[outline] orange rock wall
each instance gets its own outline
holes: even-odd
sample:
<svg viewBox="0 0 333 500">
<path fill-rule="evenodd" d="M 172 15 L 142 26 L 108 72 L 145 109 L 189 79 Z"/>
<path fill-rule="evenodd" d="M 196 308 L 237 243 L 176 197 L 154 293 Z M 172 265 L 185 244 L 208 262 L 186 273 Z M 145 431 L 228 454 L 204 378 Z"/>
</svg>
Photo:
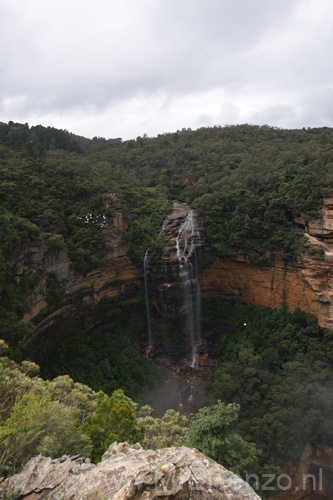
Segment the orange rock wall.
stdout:
<svg viewBox="0 0 333 500">
<path fill-rule="evenodd" d="M 232 259 L 218 260 L 202 272 L 200 277 L 201 291 L 203 297 L 220 297 L 273 308 L 280 307 L 293 311 L 297 307 L 318 317 L 319 323 L 322 327 L 333 328 L 333 198 L 325 198 L 323 207 L 320 212 L 320 219 L 305 224 L 304 219 L 300 217 L 295 222 L 303 226 L 307 240 L 305 247 L 308 251 L 321 251 L 321 255 L 312 257 L 305 253 L 300 256 L 296 266 L 288 266 L 284 264 L 280 257 L 276 256 L 274 265 L 261 267 L 253 265 L 244 256 L 239 255 Z"/>
<path fill-rule="evenodd" d="M 241 254 L 231 259 L 215 261 L 211 266 L 203 270 L 200 277 L 201 293 L 202 297 L 220 297 L 273 308 L 280 307 L 292 310 L 298 307 L 317 316 L 322 327 L 333 328 L 333 198 L 326 198 L 321 213 L 321 218 L 306 225 L 302 217 L 295 221 L 304 226 L 308 250 L 322 250 L 320 258 L 304 254 L 300 257 L 296 266 L 286 266 L 277 254 L 274 265 L 261 267 L 253 265 Z M 122 235 L 127 228 L 127 222 L 122 212 L 119 200 L 111 195 L 104 195 L 103 203 L 106 208 L 112 209 L 112 215 L 103 231 L 106 250 L 103 265 L 84 276 L 74 270 L 65 251 L 48 254 L 46 240 L 42 238 L 30 242 L 15 263 L 16 272 L 18 277 L 27 271 L 26 257 L 29 256 L 29 272 L 43 271 L 47 274 L 55 271 L 72 297 L 79 293 L 83 301 L 93 307 L 102 299 L 117 300 L 140 289 L 143 285 L 143 271 L 132 263 L 128 256 L 129 247 Z M 29 299 L 31 310 L 25 317 L 27 321 L 34 318 L 46 304 L 46 281 L 44 277 L 35 288 Z M 64 307 L 55 312 L 39 326 L 44 327 L 65 309 L 73 307 L 73 301 L 69 300 Z"/>
<path fill-rule="evenodd" d="M 203 271 L 200 278 L 201 291 L 202 297 L 220 297 L 273 308 L 280 307 L 293 311 L 296 307 L 316 315 L 321 326 L 333 328 L 332 280 L 333 262 L 328 267 L 326 262 L 305 257 L 303 263 L 304 267 L 291 267 L 285 266 L 278 259 L 274 267 L 260 267 L 251 264 L 240 256 L 235 259 L 219 260 Z"/>
<path fill-rule="evenodd" d="M 108 299 L 112 301 L 117 301 L 137 292 L 143 286 L 143 272 L 139 267 L 135 266 L 128 256 L 129 246 L 122 234 L 127 230 L 127 222 L 121 209 L 119 200 L 113 195 L 104 195 L 103 197 L 103 205 L 111 211 L 102 230 L 106 249 L 102 265 L 85 275 L 76 271 L 73 267 L 66 251 L 58 251 L 51 254 L 47 252 L 47 239 L 50 235 L 43 235 L 39 238 L 29 242 L 14 263 L 16 273 L 19 279 L 25 272 L 32 273 L 42 270 L 45 275 L 36 286 L 29 298 L 30 312 L 26 313 L 24 317 L 25 322 L 31 320 L 47 305 L 46 298 L 46 276 L 52 272 L 56 273 L 67 293 L 68 298 L 62 307 L 53 312 L 37 325 L 37 333 L 45 329 L 68 309 L 75 310 L 80 303 L 93 308 L 103 299 Z"/>
</svg>

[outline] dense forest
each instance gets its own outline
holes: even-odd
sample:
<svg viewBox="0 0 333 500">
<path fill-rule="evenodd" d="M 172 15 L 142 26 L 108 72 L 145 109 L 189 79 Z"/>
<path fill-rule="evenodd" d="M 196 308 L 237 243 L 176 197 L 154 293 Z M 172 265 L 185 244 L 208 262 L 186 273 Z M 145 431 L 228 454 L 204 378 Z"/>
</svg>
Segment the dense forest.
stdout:
<svg viewBox="0 0 333 500">
<path fill-rule="evenodd" d="M 46 231 L 54 235 L 48 239 L 49 252 L 66 247 L 76 270 L 86 273 L 100 264 L 104 249 L 100 226 L 105 209 L 100 202 L 103 192 L 116 193 L 121 200 L 129 225 L 126 235 L 131 246 L 131 258 L 141 266 L 146 247 L 158 247 L 158 235 L 164 218 L 170 210 L 172 200 L 178 199 L 189 203 L 198 210 L 203 229 L 218 255 L 229 256 L 241 249 L 256 263 L 266 263 L 271 252 L 279 248 L 285 261 L 294 262 L 297 254 L 303 251 L 302 229 L 294 223 L 294 217 L 302 215 L 306 221 L 316 216 L 324 194 L 331 192 L 333 183 L 332 129 L 285 130 L 248 125 L 206 128 L 195 131 L 185 130 L 152 138 L 142 137 L 124 142 L 99 138 L 88 140 L 54 128 L 32 127 L 11 122 L 0 125 L 0 201 L 1 205 L 0 226 L 0 273 L 1 309 L 0 336 L 16 343 L 29 326 L 18 323 L 25 307 L 24 300 L 38 276 L 31 276 L 21 280 L 19 287 L 11 285 L 10 260 L 26 240 Z"/>
<path fill-rule="evenodd" d="M 156 378 L 154 364 L 139 351 L 139 336 L 146 327 L 143 292 L 112 306 L 103 304 L 95 310 L 64 318 L 52 328 L 71 333 L 50 362 L 52 346 L 27 348 L 23 340 L 35 330 L 36 322 L 22 322 L 23 315 L 29 310 L 26 299 L 41 278 L 38 273 L 24 273 L 18 281 L 13 264 L 27 241 L 46 233 L 49 254 L 65 248 L 76 271 L 84 275 L 101 266 L 106 249 L 101 230 L 107 208 L 101 204 L 103 193 L 114 193 L 120 201 L 128 223 L 127 238 L 132 261 L 142 268 L 145 250 L 149 246 L 155 254 L 161 250 L 160 227 L 175 200 L 185 201 L 197 210 L 200 222 L 215 255 L 223 259 L 242 252 L 255 264 L 267 264 L 277 250 L 286 263 L 295 264 L 304 247 L 303 228 L 294 221 L 301 217 L 305 223 L 317 217 L 325 195 L 333 192 L 333 130 L 328 128 L 293 130 L 247 125 L 205 128 L 194 131 L 187 129 L 151 138 L 145 136 L 130 140 L 96 138 L 89 140 L 55 128 L 0 122 L 0 336 L 5 355 L 1 358 L 0 475 L 15 472 L 34 454 L 85 453 L 97 461 L 112 440 L 140 441 L 146 448 L 189 443 L 241 474 L 266 466 L 269 471 L 297 459 L 308 438 L 332 442 L 333 333 L 319 327 L 315 318 L 300 312 L 277 311 L 210 299 L 203 300 L 202 321 L 206 324 L 227 326 L 234 333 L 221 335 L 218 367 L 209 383 L 208 408 L 202 409 L 190 422 L 172 409 L 159 419 L 153 418 L 151 408 L 138 406 L 138 399 L 155 384 Z M 56 275 L 51 273 L 47 278 L 48 306 L 44 316 L 63 303 L 64 291 Z M 202 438 L 203 428 L 221 436 L 220 442 Z M 108 322 L 90 329 L 86 327 L 107 314 Z M 227 443 L 234 443 L 238 458 L 228 451 Z"/>
</svg>

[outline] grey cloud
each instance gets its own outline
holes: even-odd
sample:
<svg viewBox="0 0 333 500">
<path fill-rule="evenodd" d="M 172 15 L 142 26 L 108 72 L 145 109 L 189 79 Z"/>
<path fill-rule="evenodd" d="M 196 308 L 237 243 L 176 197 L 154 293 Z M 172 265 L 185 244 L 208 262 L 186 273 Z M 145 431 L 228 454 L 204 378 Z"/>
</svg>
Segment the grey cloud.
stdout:
<svg viewBox="0 0 333 500">
<path fill-rule="evenodd" d="M 333 72 L 330 60 L 333 32 L 323 22 L 333 11 L 329 0 L 281 0 L 275 3 L 264 0 L 168 0 L 125 0 L 117 3 L 106 0 L 88 1 L 18 0 L 0 4 L 0 111 L 10 120 L 12 115 L 23 117 L 20 121 L 28 121 L 29 117 L 45 117 L 60 121 L 60 115 L 70 123 L 75 123 L 75 116 L 85 114 L 108 121 L 103 115 L 107 109 L 127 110 L 130 102 L 142 99 L 148 101 L 151 111 L 149 117 L 144 120 L 133 115 L 132 119 L 136 124 L 145 123 L 157 132 L 165 131 L 163 120 L 171 127 L 182 119 L 192 121 L 183 126 L 199 126 L 229 117 L 229 123 L 245 116 L 253 121 L 271 123 L 276 120 L 288 126 L 300 120 L 310 120 L 310 106 L 315 104 L 317 111 L 313 112 L 318 121 L 325 116 L 324 96 L 318 93 L 318 102 L 311 99 L 321 85 L 332 80 Z M 219 89 L 224 91 L 222 102 L 216 102 L 216 111 L 212 112 L 211 98 Z M 192 98 L 197 111 L 183 109 L 179 101 Z M 162 106 L 159 125 L 154 114 Z M 204 94 L 211 109 L 204 109 Z M 160 94 L 163 96 L 164 107 L 160 104 Z M 311 11 L 315 14 L 312 23 Z"/>
</svg>

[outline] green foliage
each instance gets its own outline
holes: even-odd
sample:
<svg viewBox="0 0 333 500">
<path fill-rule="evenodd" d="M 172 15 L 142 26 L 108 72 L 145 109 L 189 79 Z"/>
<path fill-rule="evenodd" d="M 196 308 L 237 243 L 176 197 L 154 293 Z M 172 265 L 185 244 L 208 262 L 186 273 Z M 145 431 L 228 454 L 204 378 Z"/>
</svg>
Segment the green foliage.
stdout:
<svg viewBox="0 0 333 500">
<path fill-rule="evenodd" d="M 10 415 L 0 428 L 1 458 L 0 464 L 1 472 L 7 472 L 10 470 L 14 472 L 19 468 L 32 456 L 37 444 L 41 438 L 43 430 L 43 420 L 42 415 L 45 411 L 50 401 L 49 395 L 36 394 L 35 390 L 31 390 L 30 392 L 22 396 L 13 407 Z"/>
<path fill-rule="evenodd" d="M 85 422 L 88 416 L 96 409 L 97 403 L 97 393 L 92 390 L 89 386 L 73 381 L 67 374 L 62 376 L 59 376 L 50 381 L 46 381 L 46 386 L 53 400 L 58 401 L 72 410 L 75 416 L 82 425 Z"/>
<path fill-rule="evenodd" d="M 258 453 L 254 444 L 246 441 L 238 434 L 235 431 L 235 423 L 238 417 L 239 406 L 235 404 L 230 404 L 226 405 L 218 401 L 216 405 L 199 409 L 198 413 L 194 417 L 190 423 L 187 439 L 189 446 L 197 448 L 203 453 L 244 478 L 247 473 L 253 473 L 258 467 L 257 457 Z"/>
<path fill-rule="evenodd" d="M 89 438 L 80 427 L 95 410 L 97 403 L 97 394 L 88 387 L 75 382 L 68 376 L 58 377 L 51 381 L 45 381 L 37 376 L 39 368 L 35 363 L 24 361 L 19 365 L 7 357 L 1 357 L 0 362 L 0 474 L 8 475 L 19 471 L 31 457 L 39 453 L 55 458 L 64 454 L 82 454 L 90 457 L 92 446 Z"/>
<path fill-rule="evenodd" d="M 141 353 L 138 341 L 138 335 L 146 326 L 146 313 L 142 295 L 139 295 L 114 305 L 106 304 L 100 304 L 93 313 L 73 317 L 73 315 L 64 316 L 56 325 L 50 327 L 48 336 L 41 345 L 38 341 L 37 346 L 29 345 L 29 355 L 35 359 L 41 367 L 41 375 L 46 378 L 52 378 L 62 374 L 68 374 L 76 381 L 88 385 L 97 391 L 102 390 L 110 396 L 114 390 L 122 388 L 128 396 L 138 401 L 141 395 L 152 388 L 157 378 L 152 360 Z M 92 324 L 102 324 L 83 334 L 88 321 Z M 51 356 L 53 363 L 48 363 Z"/>
<path fill-rule="evenodd" d="M 186 435 L 188 428 L 188 419 L 175 410 L 171 409 L 167 410 L 162 418 L 155 418 L 152 416 L 153 410 L 149 405 L 141 407 L 137 415 L 138 417 L 138 422 L 144 429 L 144 435 L 140 442 L 141 445 L 146 449 L 151 449 L 155 450 L 161 448 L 176 446 L 181 446 L 185 445 L 186 439 Z"/>
<path fill-rule="evenodd" d="M 81 152 L 82 150 L 78 143 L 73 135 L 64 130 L 59 130 L 52 127 L 48 127 L 46 128 L 39 125 L 29 128 L 28 124 L 21 124 L 10 121 L 8 124 L 0 123 L 0 143 L 17 148 L 24 148 L 24 151 L 27 156 L 38 156 L 37 153 L 42 156 L 44 149 L 62 149 L 70 151 Z"/>
<path fill-rule="evenodd" d="M 34 389 L 21 397 L 14 405 L 10 415 L 0 427 L 0 472 L 5 474 L 17 472 L 33 456 L 40 452 L 47 456 L 54 458 L 65 453 L 74 454 L 81 453 L 89 456 L 92 447 L 89 438 L 79 427 L 71 409 L 56 401 L 52 401 L 48 393 L 37 393 Z"/>
<path fill-rule="evenodd" d="M 34 385 L 34 381 L 32 378 L 25 374 L 23 369 L 13 361 L 6 357 L 1 357 L 0 360 L 0 421 L 3 421 L 7 419 L 17 399 L 21 397 L 26 393 L 30 391 Z"/>
<path fill-rule="evenodd" d="M 35 326 L 21 321 L 28 308 L 26 299 L 43 276 L 38 273 L 30 274 L 26 242 L 39 238 L 40 232 L 49 234 L 48 253 L 66 249 L 76 270 L 86 274 L 103 263 L 105 251 L 102 220 L 114 214 L 102 204 L 102 193 L 116 193 L 126 214 L 128 228 L 126 235 L 132 260 L 141 266 L 145 249 L 149 246 L 154 257 L 162 251 L 158 236 L 162 221 L 170 210 L 172 199 L 189 202 L 198 210 L 201 224 L 218 255 L 225 257 L 241 252 L 258 265 L 267 264 L 276 251 L 282 251 L 283 260 L 294 263 L 303 250 L 303 229 L 293 220 L 303 218 L 306 223 L 317 216 L 324 195 L 333 194 L 332 155 L 333 133 L 331 129 L 286 130 L 245 125 L 179 131 L 154 138 L 138 137 L 136 141 L 105 140 L 98 137 L 91 141 L 48 127 L 33 127 L 10 122 L 0 125 L 0 336 L 6 341 L 17 359 L 22 359 L 23 340 L 31 337 Z M 331 439 L 332 389 L 332 333 L 320 330 L 314 320 L 298 311 L 293 314 L 207 301 L 203 313 L 207 323 L 230 325 L 234 334 L 224 333 L 221 344 L 221 365 L 214 375 L 211 386 L 211 402 L 218 400 L 241 405 L 234 436 L 252 439 L 263 452 L 261 463 L 284 463 L 295 458 L 308 438 Z M 132 397 L 136 397 L 153 383 L 154 375 L 151 363 L 139 354 L 136 336 L 144 330 L 145 315 L 139 302 L 114 306 L 94 317 L 76 297 L 81 313 L 76 317 L 63 317 L 62 322 L 51 327 L 39 350 L 34 345 L 31 358 L 41 360 L 42 374 L 48 376 L 70 373 L 74 378 L 109 393 L 121 387 Z M 23 419 L 24 398 L 33 389 L 42 395 L 39 402 L 31 394 L 31 424 L 14 461 L 11 454 L 3 467 L 17 468 L 35 446 L 33 427 L 41 445 L 48 408 L 52 403 L 59 418 L 66 406 L 83 423 L 96 406 L 96 396 L 82 385 L 61 377 L 52 382 L 43 382 L 37 376 L 37 367 L 28 362 L 16 365 L 6 358 L 0 362 L 0 404 L 1 428 L 10 450 L 20 445 L 12 433 L 15 417 Z M 57 276 L 50 274 L 47 280 L 48 312 L 64 304 L 65 290 Z M 182 430 L 169 437 L 168 420 L 151 423 L 150 440 L 154 444 L 182 439 Z M 48 439 L 43 444 L 52 453 L 59 448 L 59 439 Z M 109 428 L 100 440 L 99 453 L 112 434 Z M 180 422 L 177 415 L 168 414 L 176 429 Z M 91 323 L 97 326 L 83 337 L 82 333 Z M 44 419 L 37 419 L 38 405 L 43 402 L 47 405 L 39 410 Z M 242 448 L 245 443 L 234 438 L 234 446 Z M 20 272 L 12 265 L 20 261 Z M 323 258 L 320 249 L 313 257 Z M 48 361 L 55 352 L 53 367 Z"/>
<path fill-rule="evenodd" d="M 46 297 L 47 303 L 50 309 L 50 311 L 55 310 L 59 308 L 63 305 L 65 298 L 67 294 L 66 290 L 59 279 L 57 274 L 54 271 L 48 274 L 46 281 Z"/>
<path fill-rule="evenodd" d="M 158 238 L 162 222 L 171 209 L 171 204 L 166 198 L 166 189 L 159 186 L 155 187 L 144 187 L 135 186 L 135 188 L 130 188 L 126 187 L 121 190 L 121 196 L 124 203 L 124 207 L 127 212 L 129 219 L 129 224 L 126 236 L 131 245 L 130 255 L 134 262 L 142 265 L 143 260 L 146 249 L 150 247 L 156 256 L 162 249 L 161 242 Z"/>
<path fill-rule="evenodd" d="M 7 357 L 0 357 L 0 420 L 6 420 L 17 400 L 33 389 L 42 393 L 48 393 L 52 400 L 61 402 L 73 410 L 80 423 L 84 423 L 88 415 L 94 411 L 97 403 L 96 399 L 97 395 L 91 388 L 83 384 L 74 382 L 68 375 L 58 377 L 50 381 L 46 381 L 37 376 L 40 368 L 35 363 L 28 361 L 24 361 L 19 365 Z"/>
<path fill-rule="evenodd" d="M 80 454 L 84 456 L 89 457 L 92 449 L 92 445 L 90 439 L 79 426 L 78 422 L 75 417 L 73 410 L 58 401 L 52 401 L 47 407 L 44 416 L 45 420 L 46 434 L 43 438 L 38 446 L 38 451 L 44 455 L 53 458 L 59 457 L 65 454 L 70 455 Z"/>
<path fill-rule="evenodd" d="M 150 246 L 153 257 L 162 251 L 158 236 L 162 222 L 171 207 L 171 200 L 178 199 L 191 203 L 199 212 L 201 224 L 217 253 L 223 257 L 242 251 L 256 264 L 266 264 L 277 249 L 286 261 L 295 262 L 299 253 L 303 251 L 303 229 L 294 223 L 294 218 L 301 215 L 305 221 L 318 216 L 323 196 L 332 193 L 332 129 L 284 130 L 246 125 L 208 128 L 192 131 L 184 129 L 173 134 L 163 134 L 153 139 L 147 137 L 132 141 L 85 139 L 54 128 L 8 122 L 0 125 L 0 336 L 15 346 L 24 338 L 28 338 L 35 327 L 26 326 L 20 321 L 27 310 L 26 299 L 32 288 L 17 279 L 13 265 L 29 240 L 36 238 L 42 232 L 50 235 L 47 241 L 49 253 L 67 249 L 74 267 L 82 273 L 88 273 L 103 263 L 106 250 L 103 235 L 103 216 L 112 217 L 112 208 L 106 208 L 102 202 L 103 193 L 115 193 L 120 200 L 128 222 L 125 236 L 130 245 L 130 257 L 141 267 L 146 248 Z M 30 280 L 29 271 L 24 280 Z"/>
<path fill-rule="evenodd" d="M 53 234 L 47 241 L 47 252 L 52 253 L 60 251 L 67 249 L 66 248 L 65 242 L 63 236 L 60 234 Z"/>
<path fill-rule="evenodd" d="M 21 498 L 21 491 L 20 489 L 8 495 L 6 492 L 3 492 L 3 497 L 2 495 L 3 500 L 20 500 Z"/>
<path fill-rule="evenodd" d="M 321 329 L 313 316 L 296 309 L 293 313 L 241 304 L 231 303 L 216 299 L 206 299 L 204 303 L 204 314 L 210 321 L 233 327 L 228 329 L 221 336 L 220 363 L 210 384 L 210 403 L 220 399 L 226 403 L 235 403 L 240 405 L 241 409 L 237 428 L 242 436 L 249 436 L 262 451 L 261 460 L 263 464 L 273 463 L 281 465 L 297 460 L 308 440 L 333 442 L 332 400 L 333 375 L 332 364 L 333 336 L 331 331 Z"/>
<path fill-rule="evenodd" d="M 107 449 L 110 444 L 116 441 L 127 442 L 132 445 L 141 439 L 143 430 L 136 420 L 133 402 L 120 390 L 114 391 L 111 397 L 109 397 L 100 391 L 98 398 L 96 411 L 94 415 L 89 416 L 83 427 L 84 431 L 89 435 L 93 444 L 92 459 L 95 464 L 100 460 L 102 455 Z"/>
</svg>

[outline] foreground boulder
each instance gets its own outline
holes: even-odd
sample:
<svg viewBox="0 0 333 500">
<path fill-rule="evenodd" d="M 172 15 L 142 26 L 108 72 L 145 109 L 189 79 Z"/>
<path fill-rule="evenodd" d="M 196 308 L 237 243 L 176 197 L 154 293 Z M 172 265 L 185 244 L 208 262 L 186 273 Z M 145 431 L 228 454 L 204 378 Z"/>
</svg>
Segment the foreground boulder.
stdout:
<svg viewBox="0 0 333 500">
<path fill-rule="evenodd" d="M 126 443 L 114 443 L 109 448 L 98 465 L 92 465 L 89 460 L 79 456 L 64 456 L 58 459 L 47 458 L 40 455 L 31 459 L 21 473 L 7 479 L 0 484 L 0 498 L 14 497 L 15 493 L 25 500 L 38 500 L 44 498 L 48 500 L 84 500 L 88 499 L 119 500 L 150 500 L 154 499 L 165 500 L 202 500 L 206 499 L 227 500 L 260 500 L 250 486 L 234 474 L 196 450 L 184 447 L 145 451 L 138 445 L 131 446 Z"/>
</svg>

